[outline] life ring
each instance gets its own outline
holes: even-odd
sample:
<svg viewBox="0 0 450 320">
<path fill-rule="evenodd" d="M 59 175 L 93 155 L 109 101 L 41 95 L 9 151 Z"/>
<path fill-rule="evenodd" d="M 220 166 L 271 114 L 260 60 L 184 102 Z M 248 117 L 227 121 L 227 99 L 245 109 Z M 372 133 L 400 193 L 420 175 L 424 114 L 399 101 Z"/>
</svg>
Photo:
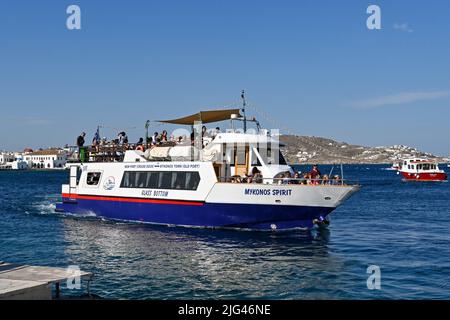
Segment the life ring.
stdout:
<svg viewBox="0 0 450 320">
<path fill-rule="evenodd" d="M 140 146 L 137 146 L 135 150 L 144 152 L 144 147 L 142 145 L 138 145 Z"/>
</svg>

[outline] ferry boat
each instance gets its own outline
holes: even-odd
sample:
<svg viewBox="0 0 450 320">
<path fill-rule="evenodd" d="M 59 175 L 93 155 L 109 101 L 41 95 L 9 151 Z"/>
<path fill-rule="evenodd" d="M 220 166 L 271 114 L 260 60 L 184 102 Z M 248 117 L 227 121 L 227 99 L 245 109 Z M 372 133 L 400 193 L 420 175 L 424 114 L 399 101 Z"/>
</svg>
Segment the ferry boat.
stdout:
<svg viewBox="0 0 450 320">
<path fill-rule="evenodd" d="M 437 162 L 428 159 L 416 158 L 402 160 L 399 170 L 399 173 L 403 176 L 405 180 L 412 181 L 443 181 L 447 180 L 447 175 L 444 170 L 440 170 Z"/>
<path fill-rule="evenodd" d="M 255 230 L 277 230 L 308 229 L 318 225 L 327 225 L 329 214 L 359 189 L 359 185 L 351 185 L 342 180 L 313 181 L 308 184 L 298 179 L 286 178 L 294 173 L 293 168 L 287 164 L 279 149 L 282 145 L 277 136 L 261 129 L 255 119 L 251 120 L 258 128 L 247 130 L 247 117 L 240 115 L 240 109 L 203 111 L 186 117 L 158 122 L 191 126 L 194 138 L 153 146 L 139 146 L 130 150 L 118 151 L 117 147 L 90 149 L 88 162 L 70 165 L 70 182 L 62 186 L 62 202 L 57 204 L 56 211 L 77 214 L 92 214 L 109 219 L 173 226 Z M 232 128 L 224 132 L 217 132 L 209 137 L 200 135 L 201 125 L 230 119 Z M 244 123 L 243 129 L 234 129 L 236 122 Z M 122 158 L 116 158 L 120 153 Z"/>
</svg>

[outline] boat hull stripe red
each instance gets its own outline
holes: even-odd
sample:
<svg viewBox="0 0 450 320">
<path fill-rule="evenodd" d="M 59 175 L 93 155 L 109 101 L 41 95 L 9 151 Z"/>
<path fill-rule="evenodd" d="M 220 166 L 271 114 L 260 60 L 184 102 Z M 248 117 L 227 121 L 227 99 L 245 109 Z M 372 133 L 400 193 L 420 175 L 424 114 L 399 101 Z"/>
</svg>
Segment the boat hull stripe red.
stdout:
<svg viewBox="0 0 450 320">
<path fill-rule="evenodd" d="M 128 197 L 119 197 L 101 196 L 83 195 L 73 194 L 69 194 L 63 193 L 62 198 L 73 199 L 95 200 L 102 201 L 129 202 L 138 203 L 145 203 L 168 204 L 184 205 L 193 206 L 200 206 L 204 205 L 204 202 L 196 201 L 169 200 L 161 199 L 148 199 Z"/>
</svg>

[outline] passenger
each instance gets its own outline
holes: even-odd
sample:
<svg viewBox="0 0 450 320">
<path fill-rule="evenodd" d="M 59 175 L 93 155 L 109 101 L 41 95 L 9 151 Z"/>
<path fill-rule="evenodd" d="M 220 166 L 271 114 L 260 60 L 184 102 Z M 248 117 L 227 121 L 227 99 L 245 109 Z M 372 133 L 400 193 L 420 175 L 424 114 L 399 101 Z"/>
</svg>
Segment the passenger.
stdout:
<svg viewBox="0 0 450 320">
<path fill-rule="evenodd" d="M 84 133 L 86 132 L 82 132 L 77 138 L 78 154 L 79 159 L 81 162 L 85 162 L 86 156 L 86 151 L 84 147 L 85 140 L 84 138 L 86 134 Z"/>
<path fill-rule="evenodd" d="M 142 136 L 136 144 L 138 146 L 142 146 L 143 144 L 143 139 Z"/>
<path fill-rule="evenodd" d="M 291 181 L 291 177 L 290 172 L 286 172 L 284 175 L 284 177 L 282 181 L 282 184 L 289 184 Z"/>
<path fill-rule="evenodd" d="M 340 176 L 339 175 L 335 175 L 333 181 L 333 185 L 340 185 L 342 182 L 342 180 Z"/>
<path fill-rule="evenodd" d="M 331 183 L 330 182 L 328 175 L 323 175 L 322 179 L 322 183 L 323 185 L 327 185 Z"/>
<path fill-rule="evenodd" d="M 157 143 L 158 136 L 158 132 L 154 132 L 154 134 L 151 138 L 151 145 L 155 146 Z"/>
<path fill-rule="evenodd" d="M 164 129 L 160 137 L 160 141 L 163 143 L 168 142 L 167 133 L 166 129 L 165 131 Z"/>
<path fill-rule="evenodd" d="M 311 178 L 313 182 L 313 184 L 318 184 L 319 182 L 320 176 L 321 178 L 321 173 L 319 169 L 318 170 L 318 165 L 314 165 L 310 173 Z"/>
<path fill-rule="evenodd" d="M 100 137 L 98 129 L 97 130 L 94 135 L 92 142 L 92 146 L 95 147 L 97 147 L 100 143 Z"/>
<path fill-rule="evenodd" d="M 208 135 L 206 126 L 202 126 L 202 138 L 205 137 L 209 136 Z"/>
<path fill-rule="evenodd" d="M 220 128 L 218 127 L 216 127 L 212 134 L 212 138 L 214 139 L 220 132 Z"/>
<path fill-rule="evenodd" d="M 300 176 L 299 172 L 296 171 L 293 176 L 294 180 L 290 180 L 292 181 L 289 183 L 294 184 L 300 184 Z"/>
<path fill-rule="evenodd" d="M 263 181 L 263 177 L 261 172 L 256 166 L 254 167 L 253 167 L 251 175 L 247 177 L 247 182 L 250 183 L 262 183 Z"/>
<path fill-rule="evenodd" d="M 310 173 L 305 173 L 304 175 L 304 179 L 303 184 L 308 185 L 312 184 L 311 183 L 311 177 Z"/>
<path fill-rule="evenodd" d="M 124 142 L 126 135 L 126 133 L 122 131 L 123 132 L 119 132 L 117 137 L 119 145 L 122 145 L 126 142 Z"/>
<path fill-rule="evenodd" d="M 79 147 L 83 147 L 85 142 L 85 139 L 84 138 L 86 134 L 87 133 L 83 132 L 79 135 L 81 136 L 78 136 L 77 141 L 77 146 Z"/>
<path fill-rule="evenodd" d="M 183 140 L 183 136 L 179 136 L 177 140 L 178 145 L 179 144 L 182 144 Z"/>
</svg>

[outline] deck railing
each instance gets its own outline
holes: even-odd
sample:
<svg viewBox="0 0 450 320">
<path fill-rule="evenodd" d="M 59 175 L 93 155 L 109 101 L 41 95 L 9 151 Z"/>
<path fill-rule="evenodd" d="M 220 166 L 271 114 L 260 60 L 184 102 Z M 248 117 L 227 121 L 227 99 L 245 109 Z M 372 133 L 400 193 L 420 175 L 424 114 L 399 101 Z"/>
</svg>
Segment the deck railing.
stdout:
<svg viewBox="0 0 450 320">
<path fill-rule="evenodd" d="M 354 185 L 359 184 L 353 182 L 346 179 L 332 179 L 334 178 L 326 179 L 318 179 L 296 178 L 258 178 L 235 176 L 229 177 L 218 177 L 218 182 L 229 183 L 238 183 L 259 184 L 282 185 L 320 185 L 339 186 Z"/>
</svg>

